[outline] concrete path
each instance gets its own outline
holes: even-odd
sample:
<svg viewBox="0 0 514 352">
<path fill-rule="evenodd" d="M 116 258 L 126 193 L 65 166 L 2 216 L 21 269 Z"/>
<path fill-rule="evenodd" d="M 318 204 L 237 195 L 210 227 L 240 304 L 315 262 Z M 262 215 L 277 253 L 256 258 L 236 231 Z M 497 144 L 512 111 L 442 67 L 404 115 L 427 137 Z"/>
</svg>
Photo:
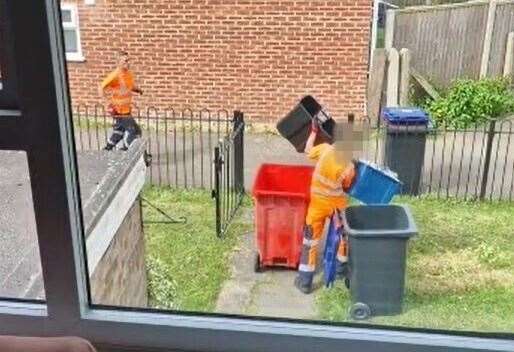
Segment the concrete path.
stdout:
<svg viewBox="0 0 514 352">
<path fill-rule="evenodd" d="M 316 293 L 306 295 L 298 291 L 293 285 L 296 275 L 296 271 L 276 268 L 269 268 L 261 273 L 255 273 L 254 268 L 256 254 L 255 233 L 247 233 L 242 237 L 240 242 L 232 254 L 230 261 L 231 278 L 224 283 L 214 312 L 226 314 L 247 315 L 264 317 L 298 319 L 317 319 L 317 313 L 315 301 Z M 315 279 L 314 287 L 316 291 L 323 285 L 322 275 L 318 274 Z M 253 211 L 249 210 L 243 216 L 249 221 L 253 222 Z M 324 243 L 320 243 L 323 249 Z M 320 254 L 319 260 L 323 259 Z"/>
<path fill-rule="evenodd" d="M 231 260 L 231 278 L 225 282 L 219 296 L 215 311 L 218 313 L 280 318 L 303 319 L 316 319 L 315 294 L 306 295 L 299 292 L 293 285 L 296 272 L 292 270 L 274 270 L 270 269 L 262 273 L 254 273 L 255 254 L 254 233 L 247 233 L 243 238 L 237 249 L 233 252 Z"/>
</svg>

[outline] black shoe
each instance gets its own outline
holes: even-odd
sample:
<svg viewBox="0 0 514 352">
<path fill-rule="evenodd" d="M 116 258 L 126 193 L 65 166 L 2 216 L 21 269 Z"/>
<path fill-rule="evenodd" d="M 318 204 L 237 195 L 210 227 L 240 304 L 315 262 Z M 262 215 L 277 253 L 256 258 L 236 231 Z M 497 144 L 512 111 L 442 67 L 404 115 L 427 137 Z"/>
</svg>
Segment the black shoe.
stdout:
<svg viewBox="0 0 514 352">
<path fill-rule="evenodd" d="M 294 283 L 295 287 L 300 291 L 305 294 L 310 294 L 312 291 L 312 287 L 313 286 L 302 283 L 302 281 L 300 277 L 296 277 Z"/>
<path fill-rule="evenodd" d="M 120 149 L 123 151 L 127 151 L 128 149 L 129 148 L 125 146 Z"/>
<path fill-rule="evenodd" d="M 343 279 L 349 276 L 349 267 L 347 261 L 346 263 L 342 263 L 338 261 L 337 263 L 336 274 L 338 279 Z"/>
<path fill-rule="evenodd" d="M 109 151 L 113 150 L 114 146 L 115 145 L 109 144 L 107 144 L 103 149 L 103 150 L 108 151 Z"/>
</svg>

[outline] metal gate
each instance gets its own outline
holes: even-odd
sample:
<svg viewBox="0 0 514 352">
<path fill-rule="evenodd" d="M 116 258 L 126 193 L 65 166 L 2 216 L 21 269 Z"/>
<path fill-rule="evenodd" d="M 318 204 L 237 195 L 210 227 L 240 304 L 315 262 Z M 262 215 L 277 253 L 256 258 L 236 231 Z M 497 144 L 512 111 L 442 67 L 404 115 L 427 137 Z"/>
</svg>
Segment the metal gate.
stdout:
<svg viewBox="0 0 514 352">
<path fill-rule="evenodd" d="M 241 204 L 245 194 L 244 183 L 244 133 L 245 129 L 244 114 L 239 111 L 235 111 L 233 119 L 233 130 L 227 136 L 220 140 L 218 144 L 214 149 L 214 188 L 212 192 L 212 196 L 215 200 L 216 232 L 218 237 L 223 237 Z"/>
</svg>

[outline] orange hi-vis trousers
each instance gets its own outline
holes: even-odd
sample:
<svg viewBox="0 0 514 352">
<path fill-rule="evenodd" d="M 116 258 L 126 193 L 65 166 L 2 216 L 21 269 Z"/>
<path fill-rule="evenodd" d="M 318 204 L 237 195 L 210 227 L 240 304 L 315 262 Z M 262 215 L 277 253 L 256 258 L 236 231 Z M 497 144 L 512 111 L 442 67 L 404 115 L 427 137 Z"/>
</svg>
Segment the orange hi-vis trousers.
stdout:
<svg viewBox="0 0 514 352">
<path fill-rule="evenodd" d="M 311 285 L 316 268 L 318 257 L 319 247 L 323 234 L 326 220 L 330 218 L 336 210 L 343 210 L 347 205 L 347 201 L 346 197 L 327 197 L 312 195 L 307 213 L 302 250 L 299 268 L 299 274 L 303 284 Z M 343 263 L 347 261 L 347 245 L 345 240 L 340 242 L 338 253 L 338 260 Z"/>
</svg>

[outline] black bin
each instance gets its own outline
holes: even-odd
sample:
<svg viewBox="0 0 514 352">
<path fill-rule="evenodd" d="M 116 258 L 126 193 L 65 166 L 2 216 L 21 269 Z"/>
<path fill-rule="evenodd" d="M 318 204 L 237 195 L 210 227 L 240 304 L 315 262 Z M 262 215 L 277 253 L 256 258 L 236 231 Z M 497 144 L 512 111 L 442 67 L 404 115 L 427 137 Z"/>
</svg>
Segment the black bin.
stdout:
<svg viewBox="0 0 514 352">
<path fill-rule="evenodd" d="M 352 300 L 352 305 L 350 309 L 350 316 L 355 319 L 360 320 L 379 315 L 393 315 L 401 313 L 404 294 L 407 240 L 418 232 L 409 209 L 405 206 L 399 205 L 364 205 L 362 206 L 349 206 L 343 213 L 343 222 L 345 231 L 348 236 L 349 252 L 349 283 Z"/>
<path fill-rule="evenodd" d="M 288 140 L 295 148 L 299 152 L 303 152 L 305 148 L 306 142 L 310 134 L 311 127 L 311 123 L 314 118 L 318 121 L 320 128 L 315 144 L 316 145 L 323 143 L 333 143 L 333 138 L 335 121 L 323 111 L 322 106 L 311 96 L 306 96 L 283 118 L 277 123 L 277 129 L 282 136 Z"/>
<path fill-rule="evenodd" d="M 422 176 L 422 172 L 425 155 L 426 139 L 429 129 L 430 120 L 427 113 L 418 108 L 384 108 L 382 116 L 386 123 L 386 134 L 384 150 L 384 164 L 389 168 L 397 173 L 399 179 L 402 181 L 403 185 L 400 194 L 417 195 L 420 193 L 420 188 Z"/>
</svg>

